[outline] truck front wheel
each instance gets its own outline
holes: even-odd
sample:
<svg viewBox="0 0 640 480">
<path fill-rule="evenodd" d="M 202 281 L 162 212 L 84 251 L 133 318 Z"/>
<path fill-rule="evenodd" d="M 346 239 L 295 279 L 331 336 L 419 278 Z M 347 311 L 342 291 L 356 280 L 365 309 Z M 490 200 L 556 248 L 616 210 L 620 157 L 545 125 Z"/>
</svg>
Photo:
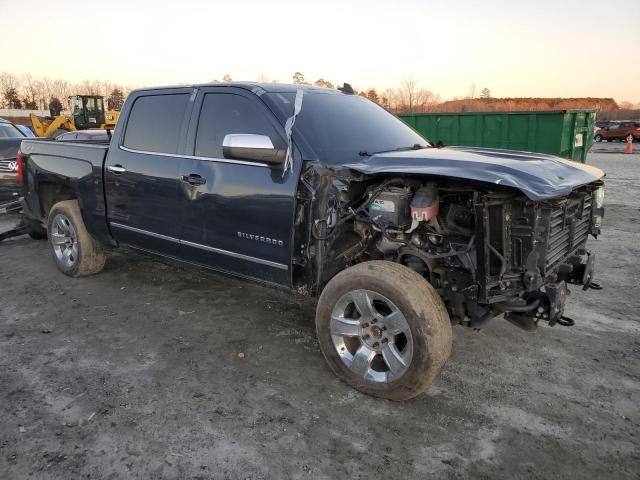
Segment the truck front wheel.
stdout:
<svg viewBox="0 0 640 480">
<path fill-rule="evenodd" d="M 59 270 L 69 276 L 76 277 L 92 275 L 101 271 L 106 261 L 106 256 L 87 231 L 83 221 L 77 200 L 67 200 L 56 203 L 52 208 L 48 217 L 47 227 L 48 237 L 54 259 Z"/>
<path fill-rule="evenodd" d="M 452 330 L 448 314 L 441 298 L 430 284 L 416 272 L 402 265 L 386 261 L 371 261 L 356 265 L 337 274 L 327 285 L 320 296 L 316 316 L 317 335 L 321 349 L 330 367 L 339 378 L 363 393 L 392 400 L 406 400 L 423 392 L 431 385 L 450 356 L 452 345 Z"/>
</svg>

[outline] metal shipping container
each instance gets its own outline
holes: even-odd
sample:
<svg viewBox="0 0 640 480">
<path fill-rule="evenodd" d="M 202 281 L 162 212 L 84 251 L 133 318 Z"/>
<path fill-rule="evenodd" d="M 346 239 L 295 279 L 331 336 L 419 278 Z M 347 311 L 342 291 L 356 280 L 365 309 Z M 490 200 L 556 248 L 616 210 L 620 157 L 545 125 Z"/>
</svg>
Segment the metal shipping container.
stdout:
<svg viewBox="0 0 640 480">
<path fill-rule="evenodd" d="M 399 114 L 400 118 L 434 144 L 441 141 L 444 145 L 486 147 L 546 153 L 585 163 L 587 152 L 592 146 L 596 110 L 578 110 L 512 111 L 441 113 L 425 113 Z"/>
</svg>

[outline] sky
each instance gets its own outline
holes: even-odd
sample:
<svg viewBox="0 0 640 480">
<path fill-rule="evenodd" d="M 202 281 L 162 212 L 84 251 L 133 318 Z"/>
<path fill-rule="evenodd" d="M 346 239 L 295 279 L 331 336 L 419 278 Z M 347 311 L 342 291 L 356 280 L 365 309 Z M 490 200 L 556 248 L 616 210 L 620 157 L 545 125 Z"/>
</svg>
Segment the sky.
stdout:
<svg viewBox="0 0 640 480">
<path fill-rule="evenodd" d="M 0 21 L 5 47 L 0 50 L 0 72 L 64 79 L 74 83 L 89 80 L 103 80 L 134 87 L 207 82 L 228 74 L 235 80 L 255 80 L 262 76 L 290 84 L 293 72 L 301 71 L 309 82 L 324 78 L 338 85 L 347 82 L 359 89 L 399 87 L 405 77 L 413 77 L 419 84 L 446 99 L 466 96 L 474 83 L 479 91 L 486 86 L 495 97 L 612 97 L 616 100 L 640 103 L 640 0 L 595 1 L 589 0 L 459 0 L 317 1 L 295 0 L 184 0 L 168 2 L 160 0 L 59 1 L 43 0 L 0 0 Z"/>
</svg>

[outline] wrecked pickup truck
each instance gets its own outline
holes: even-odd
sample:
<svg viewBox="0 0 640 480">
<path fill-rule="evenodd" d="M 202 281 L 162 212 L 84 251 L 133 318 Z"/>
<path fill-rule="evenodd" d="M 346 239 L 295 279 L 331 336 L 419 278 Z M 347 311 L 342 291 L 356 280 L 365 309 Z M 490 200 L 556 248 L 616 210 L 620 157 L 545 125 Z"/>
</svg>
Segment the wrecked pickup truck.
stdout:
<svg viewBox="0 0 640 480">
<path fill-rule="evenodd" d="M 599 234 L 603 215 L 603 171 L 544 154 L 475 148 L 437 148 L 380 106 L 356 95 L 347 85 L 339 90 L 273 84 L 229 83 L 223 84 L 137 90 L 129 95 L 110 144 L 23 140 L 19 159 L 24 185 L 24 213 L 46 227 L 53 257 L 62 273 L 73 276 L 93 275 L 102 269 L 108 250 L 122 245 L 318 297 L 316 324 L 319 344 L 331 369 L 343 380 L 367 394 L 397 400 L 413 397 L 431 385 L 451 353 L 453 323 L 478 328 L 499 315 L 529 331 L 542 322 L 570 324 L 563 312 L 569 284 L 592 286 L 594 256 L 586 250 L 587 236 Z"/>
</svg>

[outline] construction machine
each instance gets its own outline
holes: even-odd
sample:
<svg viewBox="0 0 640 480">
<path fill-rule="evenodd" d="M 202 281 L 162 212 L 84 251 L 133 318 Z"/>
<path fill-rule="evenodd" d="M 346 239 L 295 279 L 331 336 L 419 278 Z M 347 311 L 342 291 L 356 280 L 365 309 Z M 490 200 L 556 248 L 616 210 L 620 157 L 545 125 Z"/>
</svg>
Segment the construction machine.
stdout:
<svg viewBox="0 0 640 480">
<path fill-rule="evenodd" d="M 93 95 L 75 95 L 69 97 L 71 109 L 71 114 L 63 114 L 53 117 L 49 120 L 41 120 L 33 114 L 29 115 L 34 133 L 39 137 L 53 137 L 65 131 L 71 131 L 93 129 L 113 129 L 117 122 L 120 112 L 116 111 L 105 111 L 104 104 L 104 97 Z"/>
</svg>

